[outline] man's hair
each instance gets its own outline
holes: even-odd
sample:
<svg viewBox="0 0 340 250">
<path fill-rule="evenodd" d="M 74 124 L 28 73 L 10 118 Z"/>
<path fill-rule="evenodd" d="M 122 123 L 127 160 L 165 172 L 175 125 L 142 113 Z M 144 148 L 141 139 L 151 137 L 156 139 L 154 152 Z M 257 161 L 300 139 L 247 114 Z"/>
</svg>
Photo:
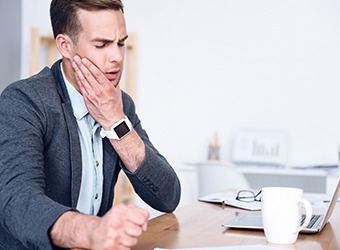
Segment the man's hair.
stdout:
<svg viewBox="0 0 340 250">
<path fill-rule="evenodd" d="M 110 9 L 113 10 L 120 10 L 123 12 L 124 7 L 121 0 L 52 0 L 50 7 L 50 15 L 54 38 L 56 38 L 58 34 L 65 34 L 69 36 L 75 44 L 77 44 L 79 35 L 83 29 L 82 25 L 79 20 L 78 16 L 78 12 L 80 9 L 89 11 Z"/>
</svg>

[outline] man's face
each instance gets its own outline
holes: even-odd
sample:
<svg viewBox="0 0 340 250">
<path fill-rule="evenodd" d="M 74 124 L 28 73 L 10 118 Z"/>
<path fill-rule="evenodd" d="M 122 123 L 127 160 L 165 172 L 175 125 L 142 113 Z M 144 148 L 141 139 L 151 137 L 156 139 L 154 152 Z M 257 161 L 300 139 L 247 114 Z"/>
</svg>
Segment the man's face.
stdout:
<svg viewBox="0 0 340 250">
<path fill-rule="evenodd" d="M 125 21 L 122 11 L 110 10 L 90 11 L 80 10 L 78 13 L 79 20 L 83 28 L 83 29 L 78 38 L 78 42 L 74 49 L 75 55 L 79 55 L 81 57 L 85 57 L 97 66 L 115 86 L 118 84 L 122 74 L 124 63 L 124 58 L 125 52 L 124 43 L 127 37 L 127 33 L 126 28 Z"/>
</svg>

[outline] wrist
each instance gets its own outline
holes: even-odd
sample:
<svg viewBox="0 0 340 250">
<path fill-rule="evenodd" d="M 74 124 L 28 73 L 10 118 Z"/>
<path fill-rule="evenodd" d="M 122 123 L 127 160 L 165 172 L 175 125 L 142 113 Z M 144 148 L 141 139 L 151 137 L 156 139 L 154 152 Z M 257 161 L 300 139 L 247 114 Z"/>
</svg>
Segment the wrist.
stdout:
<svg viewBox="0 0 340 250">
<path fill-rule="evenodd" d="M 110 120 L 105 123 L 102 123 L 101 126 L 104 130 L 110 130 L 112 126 L 118 122 L 122 119 L 125 118 L 125 115 L 124 115 L 120 116 L 120 118 L 116 119 L 114 119 Z"/>
<path fill-rule="evenodd" d="M 82 248 L 91 249 L 93 242 L 93 233 L 95 229 L 99 222 L 99 218 L 93 216 L 82 214 L 78 212 L 74 211 L 67 211 L 59 217 L 52 227 L 50 232 L 50 236 L 52 241 L 56 246 L 64 248 Z"/>
</svg>

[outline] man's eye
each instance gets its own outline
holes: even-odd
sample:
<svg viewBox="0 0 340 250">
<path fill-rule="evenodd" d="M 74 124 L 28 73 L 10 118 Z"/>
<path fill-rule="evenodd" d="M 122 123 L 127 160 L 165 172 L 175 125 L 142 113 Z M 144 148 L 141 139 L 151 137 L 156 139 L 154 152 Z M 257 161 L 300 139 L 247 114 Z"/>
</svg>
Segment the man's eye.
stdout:
<svg viewBox="0 0 340 250">
<path fill-rule="evenodd" d="M 95 45 L 95 46 L 97 49 L 104 48 L 106 44 L 105 43 L 101 45 Z"/>
<path fill-rule="evenodd" d="M 118 46 L 121 47 L 125 46 L 125 43 L 124 42 L 120 42 L 119 41 Z"/>
</svg>

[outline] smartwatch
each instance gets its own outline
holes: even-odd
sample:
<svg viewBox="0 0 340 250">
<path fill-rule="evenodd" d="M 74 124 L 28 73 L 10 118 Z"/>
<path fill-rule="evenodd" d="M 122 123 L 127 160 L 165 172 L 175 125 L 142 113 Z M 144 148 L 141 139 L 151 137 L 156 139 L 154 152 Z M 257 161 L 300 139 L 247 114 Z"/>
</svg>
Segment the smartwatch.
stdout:
<svg viewBox="0 0 340 250">
<path fill-rule="evenodd" d="M 127 116 L 124 116 L 126 117 L 120 120 L 111 127 L 110 130 L 107 131 L 102 128 L 101 127 L 100 135 L 102 138 L 106 137 L 110 139 L 120 140 L 131 131 L 132 127 L 132 125 Z"/>
</svg>

